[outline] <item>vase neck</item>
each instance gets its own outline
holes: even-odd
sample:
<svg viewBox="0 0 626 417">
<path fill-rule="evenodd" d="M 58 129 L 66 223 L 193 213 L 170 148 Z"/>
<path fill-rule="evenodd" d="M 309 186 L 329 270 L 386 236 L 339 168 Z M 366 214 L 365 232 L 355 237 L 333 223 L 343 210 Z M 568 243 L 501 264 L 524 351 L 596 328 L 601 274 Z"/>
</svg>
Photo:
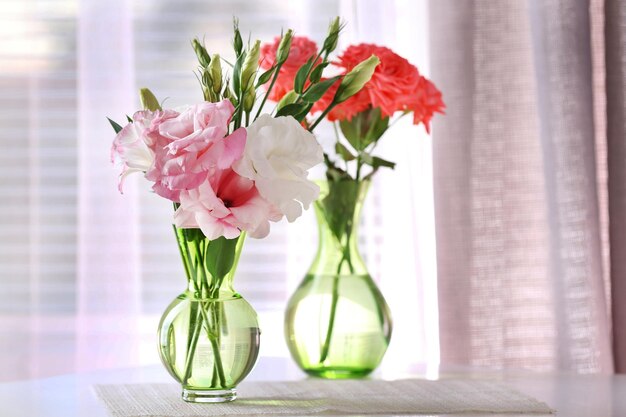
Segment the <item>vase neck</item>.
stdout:
<svg viewBox="0 0 626 417">
<path fill-rule="evenodd" d="M 200 229 L 182 229 L 174 227 L 178 245 L 187 279 L 187 289 L 194 297 L 202 299 L 230 298 L 236 294 L 233 285 L 233 280 L 245 238 L 245 233 L 234 239 L 220 238 L 213 240 L 207 238 Z"/>
<path fill-rule="evenodd" d="M 358 231 L 363 203 L 370 185 L 370 181 L 343 180 L 332 182 L 320 182 L 320 198 L 314 203 L 315 211 L 318 223 L 319 239 L 318 253 L 312 267 L 317 274 L 354 274 L 358 275 L 367 274 L 367 270 L 358 249 Z"/>
</svg>

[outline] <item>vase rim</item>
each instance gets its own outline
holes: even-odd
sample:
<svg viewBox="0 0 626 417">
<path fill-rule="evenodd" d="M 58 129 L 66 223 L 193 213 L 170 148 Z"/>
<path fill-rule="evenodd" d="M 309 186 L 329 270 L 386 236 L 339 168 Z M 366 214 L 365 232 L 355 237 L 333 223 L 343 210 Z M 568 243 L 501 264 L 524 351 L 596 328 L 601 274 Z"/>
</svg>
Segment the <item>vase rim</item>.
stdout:
<svg viewBox="0 0 626 417">
<path fill-rule="evenodd" d="M 188 289 L 182 293 L 178 296 L 184 298 L 192 302 L 205 302 L 203 301 L 220 302 L 238 300 L 242 298 L 240 294 L 236 292 L 230 293 L 227 295 L 221 295 L 217 297 L 199 297 L 195 296 L 194 292 Z"/>
</svg>

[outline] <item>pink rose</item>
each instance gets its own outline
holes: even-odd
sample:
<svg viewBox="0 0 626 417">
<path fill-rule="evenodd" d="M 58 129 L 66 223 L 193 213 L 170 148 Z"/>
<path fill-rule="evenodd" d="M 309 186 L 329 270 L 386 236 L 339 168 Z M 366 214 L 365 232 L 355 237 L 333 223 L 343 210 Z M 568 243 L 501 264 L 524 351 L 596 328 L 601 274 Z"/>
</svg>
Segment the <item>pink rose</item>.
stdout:
<svg viewBox="0 0 626 417">
<path fill-rule="evenodd" d="M 147 136 L 156 144 L 154 163 L 146 175 L 147 180 L 154 181 L 153 190 L 158 194 L 173 201 L 179 201 L 180 191 L 197 188 L 206 179 L 208 170 L 213 167 L 224 169 L 229 167 L 242 155 L 246 139 L 246 131 L 242 127 L 226 137 L 234 108 L 229 100 L 225 100 L 217 103 L 204 102 L 193 106 L 174 117 L 165 120 Z"/>
<path fill-rule="evenodd" d="M 236 238 L 243 231 L 247 231 L 253 238 L 264 238 L 269 232 L 269 220 L 276 221 L 282 217 L 271 204 L 261 197 L 252 180 L 241 176 L 229 168 L 224 170 L 214 169 L 208 173 L 207 180 L 196 189 L 184 190 L 180 192 L 180 206 L 174 214 L 174 224 L 180 228 L 200 228 L 206 237 L 212 240 L 222 236 L 228 239 Z"/>
</svg>

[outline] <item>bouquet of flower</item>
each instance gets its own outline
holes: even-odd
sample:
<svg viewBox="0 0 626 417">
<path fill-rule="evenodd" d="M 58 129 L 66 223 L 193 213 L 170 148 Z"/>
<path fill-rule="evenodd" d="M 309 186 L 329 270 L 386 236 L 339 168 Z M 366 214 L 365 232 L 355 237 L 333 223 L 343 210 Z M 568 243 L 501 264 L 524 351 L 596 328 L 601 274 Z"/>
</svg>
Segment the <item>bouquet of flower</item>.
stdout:
<svg viewBox="0 0 626 417">
<path fill-rule="evenodd" d="M 414 124 L 424 124 L 427 131 L 434 114 L 445 109 L 441 94 L 431 81 L 421 75 L 416 67 L 388 48 L 371 44 L 350 45 L 336 60 L 330 61 L 324 47 L 318 53 L 316 43 L 305 37 L 294 37 L 289 59 L 280 69 L 270 99 L 289 104 L 285 108 L 302 117 L 304 126 L 315 127 L 324 117 L 333 123 L 335 134 L 334 157 L 325 152 L 326 178 L 322 194 L 315 204 L 320 233 L 320 246 L 316 257 L 303 282 L 292 297 L 287 308 L 286 319 L 287 341 L 294 359 L 307 373 L 332 378 L 361 376 L 372 371 L 382 359 L 391 335 L 391 319 L 386 303 L 369 275 L 359 254 L 355 237 L 360 209 L 372 177 L 382 167 L 394 168 L 394 163 L 373 154 L 381 138 L 397 120 L 411 113 Z M 329 86 L 312 106 L 308 105 L 300 91 L 308 85 L 302 77 L 302 67 L 315 66 L 334 66 L 337 75 L 330 78 L 320 77 L 320 85 Z M 342 83 L 367 59 L 373 56 L 379 61 L 364 86 L 344 100 Z M 271 68 L 280 50 L 280 38 L 261 48 L 260 66 L 264 68 Z M 347 314 L 354 305 L 359 305 L 359 313 Z M 340 299 L 345 299 L 343 309 L 339 308 Z"/>
<path fill-rule="evenodd" d="M 288 103 L 287 108 L 299 116 L 305 126 L 313 128 L 325 117 L 332 122 L 336 135 L 334 150 L 342 165 L 324 152 L 324 159 L 329 190 L 321 202 L 325 207 L 336 235 L 340 238 L 348 232 L 345 227 L 354 212 L 348 209 L 355 206 L 360 182 L 371 178 L 382 167 L 394 168 L 396 164 L 373 154 L 380 140 L 392 125 L 405 115 L 413 115 L 413 125 L 423 124 L 429 133 L 430 122 L 435 113 L 442 113 L 445 108 L 441 93 L 432 82 L 422 75 L 414 65 L 388 48 L 372 44 L 350 45 L 335 61 L 329 61 L 326 45 L 318 53 L 316 43 L 305 37 L 296 37 L 292 39 L 290 57 L 280 68 L 270 90 L 270 98 L 282 104 Z M 303 95 L 299 93 L 306 85 L 302 76 L 303 69 L 314 65 L 316 69 L 325 68 L 331 64 L 339 73 L 331 78 L 319 77 L 319 85 L 324 87 L 325 92 L 316 97 L 317 101 L 312 106 L 303 99 Z M 345 81 L 371 57 L 375 57 L 379 64 L 366 74 L 367 82 L 358 84 L 358 91 L 348 91 L 349 97 L 343 97 Z M 279 54 L 281 39 L 277 37 L 273 43 L 267 43 L 261 48 L 260 64 L 262 68 L 272 69 Z M 306 116 L 312 119 L 307 122 Z"/>
<path fill-rule="evenodd" d="M 204 45 L 195 38 L 192 43 L 198 62 L 198 76 L 204 101 L 181 109 L 163 109 L 151 91 L 144 88 L 140 92 L 143 110 L 137 111 L 124 127 L 111 121 L 116 133 L 112 148 L 112 159 L 123 167 L 119 184 L 120 192 L 127 175 L 136 172 L 143 173 L 155 193 L 173 202 L 174 210 L 173 222 L 189 283 L 188 299 L 197 304 L 186 313 L 190 317 L 183 341 L 173 341 L 177 321 L 165 314 L 161 326 L 161 356 L 168 369 L 190 391 L 185 394 L 190 401 L 199 398 L 198 390 L 222 390 L 234 386 L 249 370 L 244 367 L 230 374 L 225 370 L 220 345 L 223 338 L 232 337 L 236 330 L 226 328 L 225 307 L 217 300 L 237 298 L 230 284 L 241 248 L 243 234 L 262 239 L 270 232 L 269 223 L 285 217 L 292 223 L 318 197 L 319 186 L 307 179 L 309 169 L 323 160 L 322 150 L 311 131 L 323 117 L 310 124 L 302 123 L 309 111 L 333 89 L 324 111 L 328 113 L 357 93 L 369 80 L 378 62 L 377 57 L 369 56 L 345 74 L 326 79 L 322 75 L 328 64 L 328 55 L 335 49 L 341 28 L 338 18 L 331 22 L 320 56 L 294 66 L 293 33 L 290 29 L 277 39 L 275 54 L 271 62 L 261 60 L 263 72 L 260 71 L 261 42 L 244 45 L 236 20 L 234 26 L 234 60 L 232 64 L 218 55 L 210 55 Z M 262 113 L 267 100 L 282 94 L 283 82 L 280 75 L 287 71 L 296 71 L 293 93 L 279 103 L 272 114 Z M 194 369 L 194 354 L 204 339 L 213 356 L 207 369 Z M 244 358 L 250 367 L 255 361 Z M 249 353 L 256 358 L 256 350 Z"/>
</svg>

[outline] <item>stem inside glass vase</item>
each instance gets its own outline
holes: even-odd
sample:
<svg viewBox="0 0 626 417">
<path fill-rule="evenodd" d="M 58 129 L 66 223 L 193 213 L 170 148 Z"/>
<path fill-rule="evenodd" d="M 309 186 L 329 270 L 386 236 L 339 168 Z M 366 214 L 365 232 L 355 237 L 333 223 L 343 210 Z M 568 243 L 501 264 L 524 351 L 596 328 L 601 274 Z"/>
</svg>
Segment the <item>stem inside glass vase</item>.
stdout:
<svg viewBox="0 0 626 417">
<path fill-rule="evenodd" d="M 245 237 L 244 232 L 237 239 L 226 239 L 222 237 L 214 240 L 209 240 L 200 229 L 181 229 L 174 227 L 177 240 L 188 282 L 188 290 L 197 302 L 192 305 L 189 317 L 189 331 L 187 341 L 187 355 L 182 380 L 183 385 L 188 385 L 190 380 L 200 334 L 204 331 L 210 343 L 213 357 L 213 372 L 211 380 L 211 388 L 224 389 L 229 385 L 224 371 L 224 367 L 221 355 L 221 341 L 222 327 L 227 327 L 226 317 L 223 313 L 222 299 L 232 297 L 234 293 L 232 282 Z"/>
<path fill-rule="evenodd" d="M 320 350 L 319 364 L 325 362 L 329 355 L 332 339 L 339 298 L 339 286 L 343 268 L 346 264 L 350 275 L 356 273 L 352 260 L 352 252 L 358 256 L 357 244 L 354 232 L 358 224 L 361 206 L 370 181 L 348 180 L 343 181 L 332 181 L 327 183 L 327 190 L 323 190 L 325 195 L 315 203 L 319 224 L 325 223 L 332 234 L 329 238 L 334 241 L 332 246 L 337 246 L 341 255 L 334 274 L 328 325 L 323 344 Z M 320 234 L 324 233 L 323 229 L 320 225 Z"/>
</svg>

